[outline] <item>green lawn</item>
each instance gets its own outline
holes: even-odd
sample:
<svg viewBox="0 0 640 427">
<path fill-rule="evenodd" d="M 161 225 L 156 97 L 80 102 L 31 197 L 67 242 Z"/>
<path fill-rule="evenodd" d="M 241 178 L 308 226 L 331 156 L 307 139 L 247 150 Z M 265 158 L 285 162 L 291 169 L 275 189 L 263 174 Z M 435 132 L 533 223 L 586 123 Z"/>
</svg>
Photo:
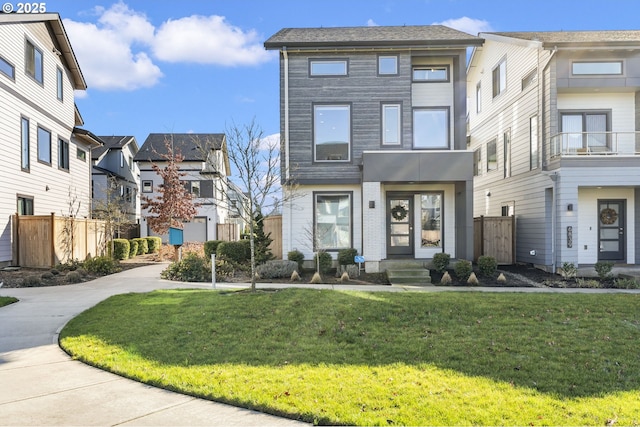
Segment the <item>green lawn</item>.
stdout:
<svg viewBox="0 0 640 427">
<path fill-rule="evenodd" d="M 14 303 L 18 301 L 16 298 L 10 297 L 6 297 L 0 296 L 0 307 Z"/>
<path fill-rule="evenodd" d="M 224 292 L 193 290 L 159 291 L 147 294 L 130 294 L 113 297 L 72 320 L 61 333 L 61 346 L 80 360 L 156 386 L 320 424 L 375 425 L 603 425 L 612 420 L 618 425 L 638 425 L 640 416 L 640 295 L 437 293 L 371 293 L 290 289 L 275 292 Z"/>
</svg>

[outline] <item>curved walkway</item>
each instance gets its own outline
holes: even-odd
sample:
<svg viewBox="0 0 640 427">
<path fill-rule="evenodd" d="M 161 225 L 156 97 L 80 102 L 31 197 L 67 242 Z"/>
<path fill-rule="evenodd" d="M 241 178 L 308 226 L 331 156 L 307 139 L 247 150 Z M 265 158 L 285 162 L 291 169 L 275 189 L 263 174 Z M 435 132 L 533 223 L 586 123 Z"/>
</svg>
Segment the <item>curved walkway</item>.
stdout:
<svg viewBox="0 0 640 427">
<path fill-rule="evenodd" d="M 158 279 L 164 263 L 134 269 L 81 284 L 55 287 L 0 289 L 0 295 L 17 297 L 21 302 L 0 308 L 0 425 L 95 425 L 248 426 L 289 426 L 305 424 L 244 409 L 195 398 L 152 387 L 94 368 L 73 360 L 57 346 L 58 333 L 70 319 L 112 295 L 133 292 L 145 292 L 157 289 L 188 288 L 212 289 L 212 284 L 175 282 Z M 615 292 L 636 293 L 640 291 L 589 289 L 447 287 L 423 286 L 314 285 L 302 284 L 305 288 L 315 288 L 368 291 L 415 291 L 438 292 L 454 291 L 507 292 L 607 293 Z M 217 288 L 249 287 L 249 284 L 216 284 Z M 285 284 L 261 284 L 261 288 L 283 288 L 292 286 Z"/>
</svg>

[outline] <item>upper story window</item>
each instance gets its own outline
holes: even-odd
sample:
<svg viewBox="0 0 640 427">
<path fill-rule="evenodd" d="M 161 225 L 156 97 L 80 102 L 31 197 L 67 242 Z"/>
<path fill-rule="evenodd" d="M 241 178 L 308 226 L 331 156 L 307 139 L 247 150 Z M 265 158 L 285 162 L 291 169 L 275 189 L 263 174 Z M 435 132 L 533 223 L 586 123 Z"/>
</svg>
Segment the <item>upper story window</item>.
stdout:
<svg viewBox="0 0 640 427">
<path fill-rule="evenodd" d="M 0 72 L 13 80 L 15 80 L 15 67 L 10 63 L 6 60 L 0 56 Z"/>
<path fill-rule="evenodd" d="M 80 161 L 86 162 L 87 154 L 87 152 L 86 151 L 79 148 L 77 148 L 77 152 L 76 155 L 77 159 L 82 160 Z"/>
<path fill-rule="evenodd" d="M 476 87 L 476 113 L 480 113 L 482 110 L 482 91 L 481 84 L 479 81 Z"/>
<path fill-rule="evenodd" d="M 487 143 L 487 171 L 497 170 L 497 143 L 496 139 L 495 139 Z"/>
<path fill-rule="evenodd" d="M 61 101 L 63 101 L 63 86 L 64 88 L 63 81 L 63 72 L 61 68 L 57 68 L 56 71 L 56 81 L 57 99 Z"/>
<path fill-rule="evenodd" d="M 350 161 L 351 122 L 350 105 L 314 105 L 313 137 L 314 143 L 314 161 L 320 162 L 331 161 Z"/>
<path fill-rule="evenodd" d="M 481 171 L 480 166 L 482 158 L 481 148 L 479 146 L 474 152 L 473 174 L 475 176 L 479 176 Z"/>
<path fill-rule="evenodd" d="M 346 76 L 348 71 L 347 60 L 310 60 L 309 64 L 310 76 Z"/>
<path fill-rule="evenodd" d="M 382 104 L 382 145 L 399 145 L 401 142 L 401 104 Z"/>
<path fill-rule="evenodd" d="M 435 65 L 433 66 L 413 66 L 413 82 L 449 82 L 449 67 L 446 65 Z"/>
<path fill-rule="evenodd" d="M 38 157 L 38 161 L 51 165 L 51 133 L 47 130 L 38 126 L 37 133 L 37 144 L 38 148 L 37 153 Z"/>
<path fill-rule="evenodd" d="M 494 98 L 506 90 L 507 83 L 506 80 L 506 57 L 493 69 L 492 74 L 492 80 L 493 96 Z"/>
<path fill-rule="evenodd" d="M 394 56 L 378 56 L 378 75 L 398 75 L 398 56 L 392 55 Z"/>
<path fill-rule="evenodd" d="M 30 167 L 30 134 L 29 136 L 30 128 L 30 121 L 26 118 L 22 117 L 21 120 L 21 168 L 25 171 L 29 171 Z"/>
<path fill-rule="evenodd" d="M 537 81 L 537 69 L 535 69 L 530 72 L 522 79 L 521 84 L 521 88 L 523 91 Z"/>
<path fill-rule="evenodd" d="M 572 62 L 572 75 L 622 75 L 623 71 L 622 61 L 597 61 L 592 62 Z"/>
<path fill-rule="evenodd" d="M 59 169 L 65 170 L 69 171 L 69 142 L 59 138 L 58 145 L 58 165 Z"/>
<path fill-rule="evenodd" d="M 25 69 L 26 73 L 32 77 L 41 84 L 43 84 L 43 56 L 42 51 L 35 47 L 35 45 L 28 40 L 26 41 L 25 58 Z"/>
<path fill-rule="evenodd" d="M 124 167 L 125 159 L 124 161 L 125 157 L 124 152 L 120 151 L 120 168 L 122 168 Z"/>
<path fill-rule="evenodd" d="M 438 108 L 416 108 L 413 112 L 413 147 L 419 149 L 449 149 L 449 107 L 440 107 Z"/>
<path fill-rule="evenodd" d="M 539 151 L 538 147 L 539 143 L 538 138 L 538 117 L 533 115 L 530 119 L 530 169 L 533 170 L 539 168 Z"/>
<path fill-rule="evenodd" d="M 142 183 L 142 192 L 145 193 L 152 193 L 153 191 L 153 181 L 151 180 L 143 180 Z"/>
</svg>

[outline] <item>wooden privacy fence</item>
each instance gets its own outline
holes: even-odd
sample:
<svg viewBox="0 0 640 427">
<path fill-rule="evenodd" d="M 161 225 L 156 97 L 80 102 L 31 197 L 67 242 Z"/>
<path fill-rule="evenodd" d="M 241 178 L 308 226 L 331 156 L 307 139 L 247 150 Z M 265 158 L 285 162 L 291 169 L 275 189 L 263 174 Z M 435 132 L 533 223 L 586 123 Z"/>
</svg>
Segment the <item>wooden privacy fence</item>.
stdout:
<svg viewBox="0 0 640 427">
<path fill-rule="evenodd" d="M 217 236 L 217 240 L 228 241 L 237 241 L 239 238 L 239 234 L 237 229 L 239 225 L 232 223 L 219 223 L 216 230 Z"/>
<path fill-rule="evenodd" d="M 282 259 L 283 254 L 282 251 L 282 215 L 272 215 L 274 216 L 269 216 L 263 219 L 264 228 L 263 228 L 265 235 L 269 235 L 272 241 L 269 247 L 276 259 Z"/>
<path fill-rule="evenodd" d="M 483 216 L 474 218 L 474 262 L 482 255 L 494 257 L 499 265 L 514 264 L 515 260 L 515 220 L 513 216 L 488 217 Z"/>
<path fill-rule="evenodd" d="M 54 213 L 50 215 L 13 215 L 13 260 L 16 265 L 33 268 L 46 268 L 77 259 L 84 260 L 89 256 L 104 255 L 106 251 L 106 221 L 80 218 L 57 217 Z"/>
</svg>

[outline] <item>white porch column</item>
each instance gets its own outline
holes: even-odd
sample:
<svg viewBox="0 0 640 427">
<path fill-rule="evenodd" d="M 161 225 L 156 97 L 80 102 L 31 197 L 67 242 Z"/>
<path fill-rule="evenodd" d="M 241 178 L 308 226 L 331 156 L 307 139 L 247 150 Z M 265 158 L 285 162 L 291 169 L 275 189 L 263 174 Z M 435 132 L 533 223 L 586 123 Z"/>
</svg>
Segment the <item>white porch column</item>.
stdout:
<svg viewBox="0 0 640 427">
<path fill-rule="evenodd" d="M 386 240 L 385 207 L 384 195 L 380 182 L 363 182 L 362 187 L 362 196 L 363 204 L 362 208 L 363 234 L 363 240 L 362 244 L 365 261 L 365 271 L 369 273 L 373 273 L 381 271 L 379 265 L 381 260 L 385 258 L 386 254 Z"/>
</svg>

